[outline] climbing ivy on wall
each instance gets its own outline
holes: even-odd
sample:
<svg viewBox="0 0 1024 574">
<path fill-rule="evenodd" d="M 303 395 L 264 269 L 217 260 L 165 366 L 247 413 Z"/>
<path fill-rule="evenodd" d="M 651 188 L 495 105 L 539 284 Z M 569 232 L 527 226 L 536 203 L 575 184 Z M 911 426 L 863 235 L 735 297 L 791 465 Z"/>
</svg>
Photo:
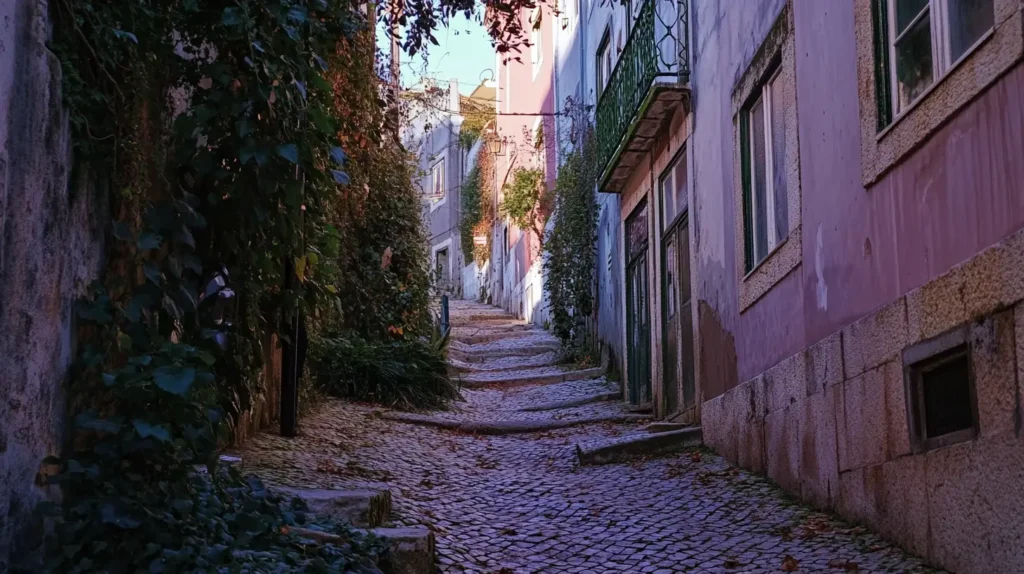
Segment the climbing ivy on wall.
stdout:
<svg viewBox="0 0 1024 574">
<path fill-rule="evenodd" d="M 521 229 L 533 231 L 539 239 L 543 240 L 545 223 L 551 211 L 554 196 L 547 188 L 543 170 L 532 168 L 518 168 L 511 174 L 511 181 L 507 182 L 503 188 L 503 197 L 500 209 L 500 213 L 510 219 L 515 225 Z"/>
<path fill-rule="evenodd" d="M 71 383 L 72 445 L 63 459 L 48 459 L 45 474 L 62 488 L 65 504 L 42 508 L 57 521 L 58 552 L 47 554 L 47 571 L 258 571 L 304 569 L 335 572 L 363 570 L 379 548 L 350 532 L 350 546 L 309 548 L 288 534 L 289 526 L 306 522 L 302 506 L 275 499 L 256 481 L 217 468 L 215 451 L 225 441 L 226 426 L 248 409 L 259 392 L 264 341 L 300 311 L 316 321 L 334 321 L 370 338 L 421 329 L 428 318 L 425 245 L 406 156 L 380 132 L 385 114 L 377 90 L 370 28 L 357 4 L 336 0 L 101 0 L 77 2 L 57 0 L 51 4 L 55 25 L 53 49 L 62 62 L 65 102 L 70 111 L 77 178 L 88 178 L 111 191 L 111 229 L 104 277 L 76 307 L 83 342 Z"/>
<path fill-rule="evenodd" d="M 594 274 L 596 258 L 596 234 L 598 213 L 595 192 L 598 175 L 596 137 L 587 137 L 582 147 L 567 154 L 556 179 L 555 194 L 554 223 L 544 244 L 546 255 L 544 262 L 546 287 L 549 295 L 553 331 L 562 340 L 563 350 L 570 359 L 580 359 L 591 350 L 587 347 L 592 345 L 587 328 L 587 320 L 594 311 Z"/>
</svg>

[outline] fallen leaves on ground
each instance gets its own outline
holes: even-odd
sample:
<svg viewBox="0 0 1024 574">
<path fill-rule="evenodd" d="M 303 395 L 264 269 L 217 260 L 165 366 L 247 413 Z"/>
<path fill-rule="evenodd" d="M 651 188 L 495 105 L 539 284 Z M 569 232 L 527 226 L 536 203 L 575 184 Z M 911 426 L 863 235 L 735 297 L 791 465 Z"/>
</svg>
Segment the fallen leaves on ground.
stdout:
<svg viewBox="0 0 1024 574">
<path fill-rule="evenodd" d="M 829 562 L 828 565 L 830 568 L 841 569 L 848 571 L 859 571 L 859 564 L 851 561 L 838 559 L 834 559 Z"/>
<path fill-rule="evenodd" d="M 797 560 L 792 556 L 787 554 L 784 558 L 781 569 L 785 572 L 796 572 L 799 568 L 799 564 Z"/>
<path fill-rule="evenodd" d="M 820 534 L 828 532 L 832 529 L 828 519 L 824 517 L 815 516 L 808 519 L 801 527 L 802 530 L 801 539 L 808 540 L 817 536 Z"/>
</svg>

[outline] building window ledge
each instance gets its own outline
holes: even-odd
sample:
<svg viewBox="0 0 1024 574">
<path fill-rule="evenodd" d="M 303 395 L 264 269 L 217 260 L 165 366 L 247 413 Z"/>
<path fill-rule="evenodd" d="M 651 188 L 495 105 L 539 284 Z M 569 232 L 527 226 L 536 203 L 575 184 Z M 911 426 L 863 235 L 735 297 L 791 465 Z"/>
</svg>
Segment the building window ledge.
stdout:
<svg viewBox="0 0 1024 574">
<path fill-rule="evenodd" d="M 1017 0 L 994 0 L 995 19 L 992 29 L 984 34 L 913 102 L 897 114 L 888 125 L 880 130 L 875 68 L 874 23 L 872 19 L 872 0 L 855 0 L 855 17 L 858 83 L 861 123 L 861 157 L 863 186 L 869 187 L 923 143 L 962 109 L 1021 61 L 1024 51 L 1024 26 L 1022 22 L 1022 7 Z"/>
</svg>

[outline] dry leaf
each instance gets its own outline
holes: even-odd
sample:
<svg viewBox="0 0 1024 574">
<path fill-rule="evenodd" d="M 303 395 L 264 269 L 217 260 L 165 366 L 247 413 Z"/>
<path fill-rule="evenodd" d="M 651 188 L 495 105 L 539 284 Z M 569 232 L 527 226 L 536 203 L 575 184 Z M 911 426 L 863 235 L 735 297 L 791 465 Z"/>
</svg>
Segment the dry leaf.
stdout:
<svg viewBox="0 0 1024 574">
<path fill-rule="evenodd" d="M 390 266 L 392 258 L 393 252 L 391 247 L 387 247 L 383 253 L 382 257 L 381 266 L 382 269 L 386 269 Z"/>
<path fill-rule="evenodd" d="M 267 101 L 271 104 L 275 103 L 276 99 L 276 92 L 272 91 L 269 96 Z"/>
<path fill-rule="evenodd" d="M 785 555 L 782 566 L 782 571 L 787 572 L 793 572 L 799 570 L 799 565 L 796 559 L 789 555 Z"/>
<path fill-rule="evenodd" d="M 208 77 L 204 77 L 199 81 L 198 86 L 206 91 L 212 87 L 212 78 Z"/>
<path fill-rule="evenodd" d="M 849 571 L 859 571 L 859 564 L 854 562 L 840 559 L 834 559 L 829 562 L 828 565 L 831 568 L 841 569 Z"/>
</svg>

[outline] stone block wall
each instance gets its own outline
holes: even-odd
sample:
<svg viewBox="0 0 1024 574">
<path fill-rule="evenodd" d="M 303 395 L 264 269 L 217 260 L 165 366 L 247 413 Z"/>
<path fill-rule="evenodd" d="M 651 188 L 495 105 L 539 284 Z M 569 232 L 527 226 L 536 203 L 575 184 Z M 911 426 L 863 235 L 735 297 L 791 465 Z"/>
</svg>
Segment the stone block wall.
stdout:
<svg viewBox="0 0 1024 574">
<path fill-rule="evenodd" d="M 1022 229 L 953 269 L 703 405 L 702 424 L 706 443 L 739 465 L 762 472 L 793 495 L 872 528 L 938 566 L 959 573 L 1024 572 L 1024 450 L 1021 380 L 1024 375 L 1024 233 Z M 965 324 L 968 329 L 977 405 L 978 431 L 976 439 L 915 454 L 912 448 L 904 381 L 903 350 Z"/>
</svg>

